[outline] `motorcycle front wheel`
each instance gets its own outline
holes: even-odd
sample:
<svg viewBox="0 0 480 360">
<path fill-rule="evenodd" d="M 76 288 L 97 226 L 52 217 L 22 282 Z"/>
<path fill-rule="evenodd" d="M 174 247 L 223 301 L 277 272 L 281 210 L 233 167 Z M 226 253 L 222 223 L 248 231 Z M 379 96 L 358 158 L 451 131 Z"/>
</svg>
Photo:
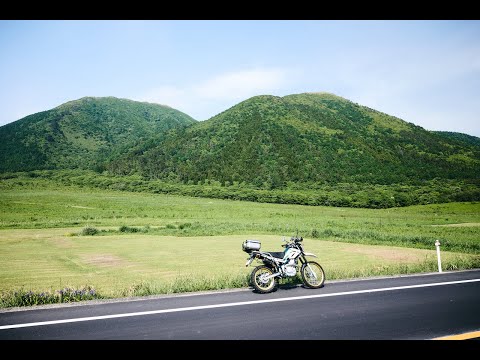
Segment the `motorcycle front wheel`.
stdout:
<svg viewBox="0 0 480 360">
<path fill-rule="evenodd" d="M 257 292 L 262 293 L 267 293 L 271 292 L 275 288 L 276 282 L 275 278 L 271 278 L 265 279 L 265 277 L 273 274 L 273 270 L 268 267 L 264 265 L 260 265 L 255 268 L 252 272 L 250 278 L 251 283 Z"/>
<path fill-rule="evenodd" d="M 302 279 L 304 285 L 310 288 L 321 288 L 324 284 L 325 278 L 325 274 L 323 269 L 319 263 L 312 261 L 308 261 L 303 264 L 300 271 Z"/>
</svg>

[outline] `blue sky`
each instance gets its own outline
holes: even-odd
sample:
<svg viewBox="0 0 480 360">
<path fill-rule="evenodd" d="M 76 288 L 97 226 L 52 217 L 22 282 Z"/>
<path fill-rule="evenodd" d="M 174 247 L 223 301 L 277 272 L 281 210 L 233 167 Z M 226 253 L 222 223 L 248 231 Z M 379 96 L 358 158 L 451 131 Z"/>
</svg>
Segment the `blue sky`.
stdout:
<svg viewBox="0 0 480 360">
<path fill-rule="evenodd" d="M 400 118 L 429 130 L 457 131 L 480 137 L 480 21 L 410 20 L 365 21 L 257 20 L 171 20 L 167 21 L 27 20 L 0 20 L 0 126 L 33 113 L 53 108 L 65 102 L 87 96 L 112 96 L 168 105 L 184 112 L 199 120 L 205 120 L 254 95 L 267 94 L 280 96 L 305 92 L 329 92 Z"/>
</svg>

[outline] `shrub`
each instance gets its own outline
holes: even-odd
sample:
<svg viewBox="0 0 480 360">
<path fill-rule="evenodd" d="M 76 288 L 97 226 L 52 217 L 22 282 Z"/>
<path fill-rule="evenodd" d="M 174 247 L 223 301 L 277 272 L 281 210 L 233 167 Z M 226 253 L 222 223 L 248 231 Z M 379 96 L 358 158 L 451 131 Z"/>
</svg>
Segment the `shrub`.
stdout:
<svg viewBox="0 0 480 360">
<path fill-rule="evenodd" d="M 123 225 L 119 229 L 120 232 L 124 232 L 135 233 L 142 231 L 140 229 L 135 227 L 131 227 Z"/>
<path fill-rule="evenodd" d="M 184 223 L 179 225 L 179 229 L 183 229 L 185 228 L 190 227 L 193 225 L 190 223 Z"/>
<path fill-rule="evenodd" d="M 82 229 L 81 235 L 86 236 L 91 236 L 95 235 L 99 233 L 99 230 L 93 227 L 86 227 Z"/>
</svg>

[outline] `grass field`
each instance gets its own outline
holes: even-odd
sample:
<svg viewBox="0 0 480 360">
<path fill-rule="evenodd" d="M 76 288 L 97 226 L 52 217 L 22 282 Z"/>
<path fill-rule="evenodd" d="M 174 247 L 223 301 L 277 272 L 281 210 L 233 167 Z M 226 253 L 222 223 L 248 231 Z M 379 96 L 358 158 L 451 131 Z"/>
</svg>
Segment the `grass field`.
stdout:
<svg viewBox="0 0 480 360">
<path fill-rule="evenodd" d="M 20 184 L 2 180 L 0 186 L 0 291 L 7 293 L 20 289 L 39 291 L 52 291 L 68 286 L 92 286 L 105 297 L 111 297 L 228 288 L 247 286 L 247 274 L 253 268 L 244 266 L 247 256 L 241 249 L 242 241 L 249 238 L 261 240 L 263 250 L 281 251 L 281 237 L 297 234 L 304 237 L 306 250 L 317 254 L 329 280 L 365 276 L 435 271 L 437 266 L 434 241 L 441 240 L 443 270 L 480 267 L 480 203 L 455 203 L 375 210 L 257 203 L 224 200 L 100 190 L 56 185 L 46 180 L 33 179 Z M 83 236 L 82 232 L 86 227 L 93 228 L 98 232 L 92 236 Z"/>
<path fill-rule="evenodd" d="M 153 288 L 165 288 L 165 292 L 172 292 L 173 281 L 192 279 L 195 283 L 207 279 L 213 283 L 210 287 L 219 288 L 230 282 L 232 288 L 236 284 L 246 286 L 246 276 L 252 268 L 245 268 L 246 254 L 240 250 L 244 239 L 259 239 L 262 243 L 262 249 L 280 251 L 281 237 L 261 234 L 182 237 L 139 234 L 95 236 L 69 236 L 64 234 L 75 229 L 41 229 L 37 230 L 1 230 L 0 236 L 2 267 L 0 271 L 1 290 L 6 291 L 20 286 L 37 291 L 60 289 L 66 286 L 75 287 L 90 285 L 105 296 L 120 296 L 124 293 L 132 292 L 143 283 Z M 377 275 L 392 272 L 415 272 L 419 265 L 430 266 L 429 270 L 437 271 L 435 250 L 414 249 L 346 243 L 309 239 L 305 239 L 304 244 L 307 251 L 315 253 L 330 279 Z M 444 252 L 442 258 L 445 265 L 455 263 L 460 267 L 476 257 L 471 255 Z M 218 284 L 214 285 L 216 277 Z"/>
</svg>

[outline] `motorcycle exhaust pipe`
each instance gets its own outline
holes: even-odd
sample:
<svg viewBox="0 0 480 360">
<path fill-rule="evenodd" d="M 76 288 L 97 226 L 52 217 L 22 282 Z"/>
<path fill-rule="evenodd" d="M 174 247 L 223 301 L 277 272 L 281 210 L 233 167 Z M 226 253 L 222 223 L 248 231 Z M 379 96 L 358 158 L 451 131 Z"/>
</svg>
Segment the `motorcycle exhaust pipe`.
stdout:
<svg viewBox="0 0 480 360">
<path fill-rule="evenodd" d="M 278 272 L 267 276 L 265 276 L 265 279 L 268 280 L 271 278 L 278 276 L 282 273 Z"/>
</svg>

